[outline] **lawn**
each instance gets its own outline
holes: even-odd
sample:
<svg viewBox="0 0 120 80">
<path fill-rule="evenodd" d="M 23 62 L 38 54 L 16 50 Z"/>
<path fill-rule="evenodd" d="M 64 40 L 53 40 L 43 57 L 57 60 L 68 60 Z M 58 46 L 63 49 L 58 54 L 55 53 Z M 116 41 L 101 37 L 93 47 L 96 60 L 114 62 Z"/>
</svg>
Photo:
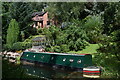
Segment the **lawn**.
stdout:
<svg viewBox="0 0 120 80">
<path fill-rule="evenodd" d="M 92 54 L 93 53 L 97 53 L 97 48 L 98 50 L 99 46 L 98 44 L 89 44 L 89 46 L 86 46 L 86 48 L 80 51 L 75 52 L 77 51 L 70 51 L 66 53 L 87 53 Z"/>
</svg>

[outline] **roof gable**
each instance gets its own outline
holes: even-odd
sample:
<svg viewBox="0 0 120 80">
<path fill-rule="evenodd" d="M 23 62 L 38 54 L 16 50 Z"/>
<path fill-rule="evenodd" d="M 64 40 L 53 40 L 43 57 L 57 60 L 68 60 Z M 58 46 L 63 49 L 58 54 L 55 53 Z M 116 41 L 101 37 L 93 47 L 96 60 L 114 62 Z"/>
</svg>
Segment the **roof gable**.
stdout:
<svg viewBox="0 0 120 80">
<path fill-rule="evenodd" d="M 34 12 L 32 15 L 32 17 L 33 17 L 37 16 L 35 15 L 42 16 L 47 12 Z"/>
</svg>

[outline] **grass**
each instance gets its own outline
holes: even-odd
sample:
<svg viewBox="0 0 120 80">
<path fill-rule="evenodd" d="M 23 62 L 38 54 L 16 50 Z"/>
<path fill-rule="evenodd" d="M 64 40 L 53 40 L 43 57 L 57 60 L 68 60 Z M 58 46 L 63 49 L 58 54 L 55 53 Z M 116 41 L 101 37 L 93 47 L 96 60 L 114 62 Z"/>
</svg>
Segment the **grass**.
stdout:
<svg viewBox="0 0 120 80">
<path fill-rule="evenodd" d="M 98 44 L 89 44 L 89 46 L 85 46 L 87 47 L 81 51 L 76 51 L 78 52 L 74 51 L 70 51 L 67 53 L 78 53 L 76 54 L 81 53 L 89 53 L 90 54 L 97 53 L 97 48 L 98 50 L 99 46 Z"/>
</svg>

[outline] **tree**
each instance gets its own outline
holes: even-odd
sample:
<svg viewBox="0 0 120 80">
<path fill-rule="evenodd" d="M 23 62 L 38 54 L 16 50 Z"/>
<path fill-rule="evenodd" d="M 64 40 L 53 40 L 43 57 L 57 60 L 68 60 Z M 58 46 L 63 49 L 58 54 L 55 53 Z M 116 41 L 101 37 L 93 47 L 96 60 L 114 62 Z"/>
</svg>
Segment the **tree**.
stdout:
<svg viewBox="0 0 120 80">
<path fill-rule="evenodd" d="M 84 27 L 87 33 L 87 37 L 88 36 L 90 40 L 88 41 L 91 43 L 98 43 L 100 38 L 101 33 L 102 35 L 103 29 L 103 21 L 100 15 L 91 15 L 87 16 L 84 20 L 85 20 Z"/>
<path fill-rule="evenodd" d="M 82 19 L 84 15 L 85 17 L 86 15 L 85 14 L 83 15 L 80 14 L 84 11 L 85 7 L 84 3 L 72 2 L 73 3 L 66 2 L 62 3 L 62 2 L 57 3 L 53 2 L 55 3 L 47 3 L 48 6 L 44 9 L 49 12 L 49 15 L 50 19 L 54 20 L 54 22 L 59 24 L 63 22 L 68 22 L 72 20 L 73 19 Z"/>
<path fill-rule="evenodd" d="M 10 17 L 13 19 L 17 19 L 15 20 L 19 23 L 20 29 L 20 30 L 24 30 L 27 26 L 28 28 L 29 23 L 30 25 L 31 19 L 31 15 L 33 11 L 32 12 L 32 8 L 29 3 L 21 2 L 15 2 L 17 3 L 12 3 L 9 8 Z"/>
<path fill-rule="evenodd" d="M 7 41 L 6 41 L 9 46 L 10 46 L 14 45 L 12 44 L 18 41 L 19 31 L 19 26 L 18 22 L 14 19 L 13 18 L 10 22 L 7 32 Z"/>
<path fill-rule="evenodd" d="M 6 43 L 6 39 L 7 31 L 11 18 L 10 19 L 9 9 L 9 5 L 10 7 L 11 3 L 2 2 L 2 12 L 0 16 L 1 18 L 2 16 L 2 44 L 5 44 Z"/>
<path fill-rule="evenodd" d="M 73 24 L 67 27 L 66 30 L 63 31 L 68 35 L 65 36 L 67 40 L 65 40 L 66 42 L 65 43 L 69 46 L 70 50 L 75 50 L 76 51 L 84 49 L 88 42 L 87 43 L 88 39 L 88 36 L 87 38 L 86 31 L 84 29 L 82 22 L 82 21 L 77 20 L 73 20 L 72 24 L 73 22 Z"/>
<path fill-rule="evenodd" d="M 14 19 L 19 23 L 20 31 L 24 32 L 25 36 L 25 38 L 27 38 L 31 35 L 31 31 L 30 33 L 32 27 L 31 26 L 32 22 L 33 23 L 31 19 L 31 15 L 33 12 L 33 11 L 32 7 L 30 3 L 22 2 L 13 2 L 15 3 L 11 3 L 11 5 L 9 7 L 9 16 L 13 19 Z M 21 39 L 23 38 L 19 38 Z M 19 40 L 21 41 L 23 40 Z"/>
</svg>

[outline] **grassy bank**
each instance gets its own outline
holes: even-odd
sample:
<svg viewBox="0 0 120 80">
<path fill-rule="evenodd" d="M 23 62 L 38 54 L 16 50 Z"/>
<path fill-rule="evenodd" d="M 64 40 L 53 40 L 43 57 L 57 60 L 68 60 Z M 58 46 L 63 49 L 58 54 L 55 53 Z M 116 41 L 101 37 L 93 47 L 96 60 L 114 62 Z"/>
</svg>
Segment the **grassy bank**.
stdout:
<svg viewBox="0 0 120 80">
<path fill-rule="evenodd" d="M 77 54 L 82 53 L 89 53 L 90 54 L 97 53 L 97 48 L 98 50 L 99 46 L 98 44 L 89 44 L 89 46 L 86 46 L 86 48 L 80 51 L 70 51 L 66 53 L 79 53 Z"/>
</svg>

